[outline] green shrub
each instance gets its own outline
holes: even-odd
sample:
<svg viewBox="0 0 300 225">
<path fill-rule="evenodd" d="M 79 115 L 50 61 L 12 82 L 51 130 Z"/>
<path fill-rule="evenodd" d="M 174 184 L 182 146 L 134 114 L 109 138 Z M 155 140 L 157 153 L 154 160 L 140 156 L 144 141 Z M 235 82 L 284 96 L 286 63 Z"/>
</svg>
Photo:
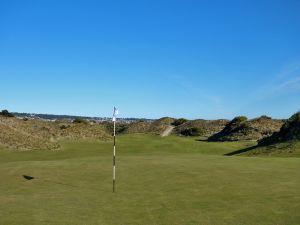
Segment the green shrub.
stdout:
<svg viewBox="0 0 300 225">
<path fill-rule="evenodd" d="M 265 115 L 263 115 L 259 118 L 264 119 L 271 119 L 273 118 Z"/>
<path fill-rule="evenodd" d="M 289 123 L 293 122 L 298 123 L 300 123 L 300 112 L 296 112 L 298 113 L 293 114 L 288 120 Z"/>
<path fill-rule="evenodd" d="M 116 134 L 118 134 L 125 133 L 129 127 L 129 125 L 125 123 L 116 123 Z M 113 122 L 105 122 L 103 123 L 102 123 L 106 128 L 109 133 L 113 134 L 114 127 Z M 140 122 L 135 122 L 138 123 Z"/>
<path fill-rule="evenodd" d="M 192 128 L 188 128 L 184 130 L 181 131 L 181 134 L 185 136 L 200 136 L 204 134 L 203 130 L 201 128 L 193 127 Z"/>
<path fill-rule="evenodd" d="M 244 130 L 249 129 L 251 128 L 251 123 L 250 125 L 249 121 L 244 121 L 244 122 L 240 124 L 239 129 L 241 130 L 246 129 Z"/>
<path fill-rule="evenodd" d="M 63 124 L 63 125 L 60 126 L 60 130 L 61 129 L 64 130 L 62 129 L 67 129 L 69 126 Z"/>
<path fill-rule="evenodd" d="M 241 123 L 246 121 L 249 119 L 245 116 L 237 116 L 239 117 L 235 117 L 231 122 L 232 123 Z"/>
<path fill-rule="evenodd" d="M 175 119 L 171 124 L 175 126 L 178 126 L 187 122 L 188 120 L 184 118 L 178 118 L 180 119 Z"/>
<path fill-rule="evenodd" d="M 76 118 L 73 120 L 73 123 L 88 124 L 89 122 L 85 119 L 80 118 Z"/>
<path fill-rule="evenodd" d="M 123 133 L 128 129 L 128 125 L 126 124 L 118 124 L 116 127 L 116 133 Z"/>
<path fill-rule="evenodd" d="M 0 113 L 0 115 L 7 117 L 14 117 L 14 115 L 7 110 L 2 110 Z"/>
</svg>

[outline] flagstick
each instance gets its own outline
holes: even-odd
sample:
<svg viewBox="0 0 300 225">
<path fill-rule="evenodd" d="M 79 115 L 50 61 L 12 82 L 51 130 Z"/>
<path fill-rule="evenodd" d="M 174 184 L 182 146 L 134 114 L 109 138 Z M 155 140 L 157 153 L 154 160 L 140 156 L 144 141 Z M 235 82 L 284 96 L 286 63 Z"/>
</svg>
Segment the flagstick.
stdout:
<svg viewBox="0 0 300 225">
<path fill-rule="evenodd" d="M 116 128 L 115 124 L 116 122 L 114 119 L 114 140 L 113 155 L 113 192 L 115 192 L 115 166 L 116 150 L 116 144 L 115 140 L 116 134 L 115 130 Z"/>
</svg>

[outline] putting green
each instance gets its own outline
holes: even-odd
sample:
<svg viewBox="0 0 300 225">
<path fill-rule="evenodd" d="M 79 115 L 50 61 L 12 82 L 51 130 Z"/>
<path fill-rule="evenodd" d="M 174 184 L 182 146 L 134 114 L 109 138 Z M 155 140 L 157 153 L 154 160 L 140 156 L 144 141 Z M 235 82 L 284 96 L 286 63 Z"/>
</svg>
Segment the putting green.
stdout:
<svg viewBox="0 0 300 225">
<path fill-rule="evenodd" d="M 239 156 L 227 157 L 222 154 L 251 146 L 253 142 L 209 143 L 196 140 L 192 138 L 168 137 L 162 138 L 157 136 L 141 135 L 124 135 L 117 138 L 117 192 L 112 194 L 112 183 L 111 179 L 112 171 L 112 142 L 64 142 L 62 151 L 40 151 L 20 152 L 4 150 L 0 150 L 0 225 L 55 225 L 59 224 L 68 225 L 85 225 L 134 224 L 138 225 L 157 224 L 203 224 L 207 225 L 230 224 L 259 224 L 266 225 L 271 224 L 296 225 L 300 224 L 300 158 L 294 157 L 245 157 Z M 32 176 L 32 180 L 24 179 L 23 175 Z"/>
</svg>

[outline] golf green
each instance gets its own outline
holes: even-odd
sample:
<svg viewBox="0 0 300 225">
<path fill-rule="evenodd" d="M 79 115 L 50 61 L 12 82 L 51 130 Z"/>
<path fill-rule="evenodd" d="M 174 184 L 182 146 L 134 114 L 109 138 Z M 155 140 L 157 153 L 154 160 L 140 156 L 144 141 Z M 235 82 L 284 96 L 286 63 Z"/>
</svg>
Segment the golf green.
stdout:
<svg viewBox="0 0 300 225">
<path fill-rule="evenodd" d="M 266 157 L 224 156 L 224 154 L 253 145 L 253 142 L 210 143 L 192 138 L 171 137 L 164 137 L 145 135 L 126 135 L 117 137 L 117 174 L 116 193 L 112 193 L 112 142 L 98 142 L 94 141 L 76 142 L 62 142 L 62 150 L 52 151 L 43 150 L 22 152 L 0 149 L 0 225 L 108 225 L 112 224 L 153 225 L 199 224 L 210 225 L 229 224 L 296 225 L 300 224 L 300 157 Z"/>
</svg>

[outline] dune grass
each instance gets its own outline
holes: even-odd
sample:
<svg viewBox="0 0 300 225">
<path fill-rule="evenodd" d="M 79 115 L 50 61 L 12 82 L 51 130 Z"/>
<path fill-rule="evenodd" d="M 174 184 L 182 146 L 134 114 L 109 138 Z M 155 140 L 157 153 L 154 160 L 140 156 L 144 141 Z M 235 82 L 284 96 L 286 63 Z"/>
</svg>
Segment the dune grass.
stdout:
<svg viewBox="0 0 300 225">
<path fill-rule="evenodd" d="M 112 154 L 111 147 L 112 142 L 62 142 L 63 149 L 58 151 L 35 151 L 23 152 L 0 150 L 0 225 L 55 225 L 132 224 L 140 225 L 145 224 L 206 224 L 210 225 L 227 224 L 273 224 L 279 225 L 300 224 L 300 158 L 294 157 L 244 157 L 238 156 L 230 157 L 222 155 L 236 150 L 252 146 L 254 142 L 210 143 L 203 141 L 197 141 L 192 138 L 168 137 L 162 138 L 157 136 L 141 135 L 124 135 L 117 138 L 117 192 L 112 194 L 111 175 Z M 33 180 L 24 180 L 23 175 L 33 176 Z"/>
</svg>

